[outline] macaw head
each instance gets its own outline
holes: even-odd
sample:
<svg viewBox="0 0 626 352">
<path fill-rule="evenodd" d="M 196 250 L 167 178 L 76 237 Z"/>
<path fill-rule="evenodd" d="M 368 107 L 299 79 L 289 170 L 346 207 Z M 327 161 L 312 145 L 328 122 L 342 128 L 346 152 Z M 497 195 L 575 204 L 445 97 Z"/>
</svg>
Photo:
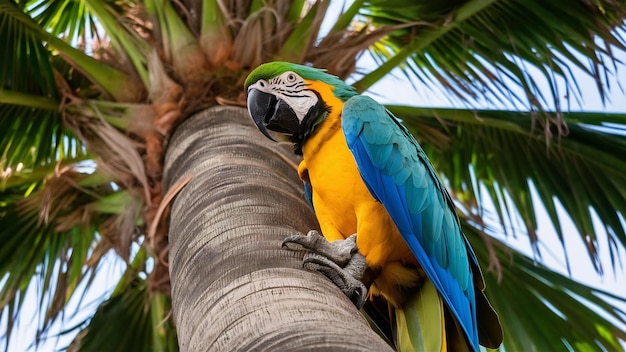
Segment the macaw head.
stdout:
<svg viewBox="0 0 626 352">
<path fill-rule="evenodd" d="M 323 70 L 301 65 L 284 62 L 272 62 L 261 65 L 251 72 L 244 85 L 248 95 L 247 101 L 249 112 L 258 129 L 267 137 L 273 140 L 267 129 L 286 134 L 296 145 L 302 144 L 314 129 L 326 116 L 336 101 L 342 102 L 356 94 L 354 89 L 336 77 L 327 73 Z"/>
</svg>

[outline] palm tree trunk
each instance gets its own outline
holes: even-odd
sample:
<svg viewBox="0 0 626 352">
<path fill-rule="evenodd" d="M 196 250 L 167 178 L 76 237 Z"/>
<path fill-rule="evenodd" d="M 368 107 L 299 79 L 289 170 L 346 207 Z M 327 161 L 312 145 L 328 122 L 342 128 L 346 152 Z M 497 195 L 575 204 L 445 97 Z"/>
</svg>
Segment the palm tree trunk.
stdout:
<svg viewBox="0 0 626 352">
<path fill-rule="evenodd" d="M 278 154 L 291 158 L 292 152 L 265 139 L 252 124 L 243 108 L 215 107 L 198 113 L 179 126 L 169 143 L 165 164 L 165 189 L 169 188 L 185 175 L 193 175 L 192 181 L 178 194 L 172 205 L 169 233 L 170 249 L 169 259 L 172 288 L 172 303 L 181 351 L 298 350 L 364 350 L 385 351 L 391 348 L 372 331 L 366 321 L 338 288 L 320 274 L 302 269 L 302 253 L 281 248 L 281 241 L 288 235 L 318 227 L 314 215 L 304 200 L 301 184 L 292 166 L 282 160 Z"/>
</svg>

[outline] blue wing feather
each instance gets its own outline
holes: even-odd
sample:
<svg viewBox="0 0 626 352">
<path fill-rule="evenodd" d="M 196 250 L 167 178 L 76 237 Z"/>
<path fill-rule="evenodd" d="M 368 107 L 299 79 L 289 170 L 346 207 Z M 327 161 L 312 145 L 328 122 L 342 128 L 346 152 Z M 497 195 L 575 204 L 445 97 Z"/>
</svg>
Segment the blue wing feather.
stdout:
<svg viewBox="0 0 626 352">
<path fill-rule="evenodd" d="M 451 199 L 420 146 L 402 125 L 382 106 L 367 96 L 354 96 L 345 103 L 342 114 L 342 126 L 348 145 L 354 156 L 362 178 L 373 196 L 383 204 L 418 261 L 461 325 L 474 348 L 478 351 L 478 340 L 474 286 L 471 269 L 475 267 L 476 259 L 461 230 Z"/>
<path fill-rule="evenodd" d="M 312 192 L 312 188 L 310 183 L 306 181 L 303 181 L 303 185 L 305 198 L 311 207 L 312 208 L 314 209 Z"/>
</svg>

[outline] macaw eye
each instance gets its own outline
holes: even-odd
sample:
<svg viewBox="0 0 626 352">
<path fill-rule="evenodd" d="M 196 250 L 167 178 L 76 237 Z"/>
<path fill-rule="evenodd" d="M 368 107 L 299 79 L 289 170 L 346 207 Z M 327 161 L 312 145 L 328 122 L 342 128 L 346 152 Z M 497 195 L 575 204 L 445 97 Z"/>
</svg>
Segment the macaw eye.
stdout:
<svg viewBox="0 0 626 352">
<path fill-rule="evenodd" d="M 286 78 L 287 82 L 292 83 L 296 81 L 296 75 L 293 73 L 289 73 Z"/>
</svg>

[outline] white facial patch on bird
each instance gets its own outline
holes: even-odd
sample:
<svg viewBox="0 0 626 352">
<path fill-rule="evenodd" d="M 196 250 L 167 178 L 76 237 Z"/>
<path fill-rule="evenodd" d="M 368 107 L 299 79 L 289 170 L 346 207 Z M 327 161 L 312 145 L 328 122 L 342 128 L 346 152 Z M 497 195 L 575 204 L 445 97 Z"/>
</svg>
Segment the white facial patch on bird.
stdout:
<svg viewBox="0 0 626 352">
<path fill-rule="evenodd" d="M 294 111 L 299 121 L 302 122 L 304 118 L 309 111 L 311 107 L 318 103 L 318 96 L 312 91 L 307 89 L 303 78 L 293 72 L 289 71 L 273 78 L 268 81 L 260 80 L 251 85 L 248 90 L 253 88 L 266 93 L 274 95 L 289 105 Z"/>
</svg>

